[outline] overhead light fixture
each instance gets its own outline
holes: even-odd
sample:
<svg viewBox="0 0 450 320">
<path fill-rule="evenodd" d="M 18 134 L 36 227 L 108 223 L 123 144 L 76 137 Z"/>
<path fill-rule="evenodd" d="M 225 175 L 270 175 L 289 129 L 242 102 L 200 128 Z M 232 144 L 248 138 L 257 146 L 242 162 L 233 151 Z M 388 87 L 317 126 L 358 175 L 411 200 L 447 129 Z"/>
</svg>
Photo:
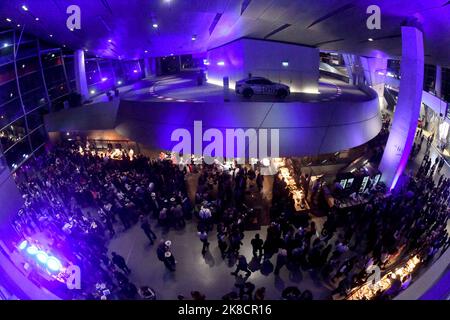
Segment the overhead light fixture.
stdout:
<svg viewBox="0 0 450 320">
<path fill-rule="evenodd" d="M 148 53 L 148 50 L 145 50 L 144 53 Z"/>
<path fill-rule="evenodd" d="M 111 43 L 112 43 L 112 39 L 108 39 L 108 42 Z"/>
<path fill-rule="evenodd" d="M 17 23 L 17 27 L 20 27 L 22 25 L 18 24 Z"/>
<path fill-rule="evenodd" d="M 104 82 L 108 80 L 108 78 L 107 77 L 103 77 L 101 80 L 103 81 L 101 82 Z"/>
<path fill-rule="evenodd" d="M 50 34 L 49 37 L 52 38 L 53 36 L 53 34 Z"/>
<path fill-rule="evenodd" d="M 372 42 L 373 40 L 374 42 L 373 38 L 368 38 L 368 41 Z"/>
<path fill-rule="evenodd" d="M 287 61 L 283 61 L 282 64 L 283 67 L 288 67 L 289 66 L 289 62 Z"/>
<path fill-rule="evenodd" d="M 3 46 L 3 48 L 5 48 L 9 46 L 9 44 L 8 43 L 4 43 Z"/>
<path fill-rule="evenodd" d="M 26 5 L 22 5 L 22 7 L 21 7 L 24 11 L 28 11 L 29 10 L 27 6 Z"/>
<path fill-rule="evenodd" d="M 196 34 L 195 36 L 194 34 L 191 38 L 192 41 L 195 41 L 197 38 Z"/>
<path fill-rule="evenodd" d="M 26 66 L 24 63 L 22 66 L 22 68 L 23 70 Z"/>
<path fill-rule="evenodd" d="M 95 90 L 91 90 L 90 92 L 92 95 L 96 93 L 96 91 Z"/>
<path fill-rule="evenodd" d="M 224 61 L 220 61 L 216 63 L 218 64 L 216 65 L 220 66 L 224 66 L 225 65 Z"/>
<path fill-rule="evenodd" d="M 7 23 L 8 22 L 12 22 L 12 21 L 10 18 L 6 18 Z"/>
<path fill-rule="evenodd" d="M 52 54 L 51 57 L 54 58 L 55 56 L 55 54 Z"/>
<path fill-rule="evenodd" d="M 36 16 L 35 21 L 39 21 L 39 18 L 37 17 Z"/>
<path fill-rule="evenodd" d="M 157 27 L 158 29 L 158 24 L 157 23 L 153 23 L 152 27 L 156 29 Z"/>
<path fill-rule="evenodd" d="M 118 80 L 120 81 L 117 81 L 117 84 L 120 85 L 122 84 L 122 81 Z"/>
</svg>

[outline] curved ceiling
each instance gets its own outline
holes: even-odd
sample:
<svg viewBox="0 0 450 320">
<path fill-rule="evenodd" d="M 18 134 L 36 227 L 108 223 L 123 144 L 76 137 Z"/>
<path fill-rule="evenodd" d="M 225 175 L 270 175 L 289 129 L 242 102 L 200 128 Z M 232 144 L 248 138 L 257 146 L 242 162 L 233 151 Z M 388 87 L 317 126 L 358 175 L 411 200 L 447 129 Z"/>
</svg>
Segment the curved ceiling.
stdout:
<svg viewBox="0 0 450 320">
<path fill-rule="evenodd" d="M 401 53 L 400 25 L 407 20 L 415 19 L 424 31 L 426 62 L 450 67 L 449 49 L 450 45 L 450 1 L 444 0 L 385 0 L 381 1 L 373 0 L 348 1 L 338 0 L 155 0 L 20 0 L 2 0 L 0 4 L 0 28 L 9 28 L 18 25 L 25 26 L 25 31 L 59 44 L 64 44 L 73 49 L 84 48 L 99 56 L 132 59 L 140 57 L 201 52 L 243 36 L 295 43 L 318 47 L 322 50 L 338 51 L 360 54 L 367 56 L 381 56 L 398 57 Z M 81 30 L 70 31 L 66 26 L 66 7 L 75 3 L 81 7 Z M 366 12 L 367 7 L 374 4 L 381 8 L 381 30 L 369 30 L 366 26 L 366 21 L 369 16 Z M 29 11 L 21 9 L 25 3 Z M 153 24 L 159 25 L 154 29 Z"/>
</svg>

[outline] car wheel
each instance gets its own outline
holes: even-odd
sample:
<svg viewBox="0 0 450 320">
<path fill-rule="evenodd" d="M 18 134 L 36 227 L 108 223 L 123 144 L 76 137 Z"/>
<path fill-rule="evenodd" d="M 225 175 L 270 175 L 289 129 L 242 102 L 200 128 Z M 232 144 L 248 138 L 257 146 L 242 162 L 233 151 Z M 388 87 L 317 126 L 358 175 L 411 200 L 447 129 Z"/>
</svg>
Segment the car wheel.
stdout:
<svg viewBox="0 0 450 320">
<path fill-rule="evenodd" d="M 250 98 L 252 97 L 254 93 L 252 89 L 248 88 L 246 88 L 245 90 L 244 88 L 243 95 L 246 98 Z"/>
<path fill-rule="evenodd" d="M 279 98 L 283 98 L 282 99 L 286 98 L 288 94 L 287 90 L 283 89 L 279 89 L 277 92 L 276 96 Z"/>
</svg>

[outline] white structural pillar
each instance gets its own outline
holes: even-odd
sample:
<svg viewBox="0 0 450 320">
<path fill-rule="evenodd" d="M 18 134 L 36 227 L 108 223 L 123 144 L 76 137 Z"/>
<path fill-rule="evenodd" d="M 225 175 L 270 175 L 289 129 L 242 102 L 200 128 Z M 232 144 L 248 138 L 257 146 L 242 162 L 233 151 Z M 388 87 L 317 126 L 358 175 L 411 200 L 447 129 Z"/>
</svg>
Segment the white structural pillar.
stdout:
<svg viewBox="0 0 450 320">
<path fill-rule="evenodd" d="M 89 96 L 85 68 L 85 64 L 84 51 L 80 49 L 81 50 L 76 50 L 74 53 L 74 70 L 76 82 L 77 91 L 81 94 L 82 98 L 82 101 L 88 100 Z"/>
<path fill-rule="evenodd" d="M 364 76 L 366 80 L 368 85 L 372 87 L 377 93 L 379 97 L 383 97 L 384 93 L 385 77 L 387 66 L 387 58 L 359 57 L 362 67 L 364 71 Z"/>
<path fill-rule="evenodd" d="M 424 70 L 424 58 L 423 39 L 422 32 L 414 27 L 402 26 L 402 38 L 401 79 L 398 100 L 389 136 L 379 168 L 382 173 L 382 179 L 390 190 L 394 189 L 407 164 L 414 139 L 421 106 Z"/>
<path fill-rule="evenodd" d="M 436 65 L 436 73 L 435 88 L 436 96 L 440 98 L 441 98 L 442 82 L 442 68 L 440 65 Z"/>
<path fill-rule="evenodd" d="M 151 77 L 156 75 L 156 62 L 155 58 L 145 58 L 144 61 L 144 66 L 145 76 L 146 78 Z"/>
</svg>

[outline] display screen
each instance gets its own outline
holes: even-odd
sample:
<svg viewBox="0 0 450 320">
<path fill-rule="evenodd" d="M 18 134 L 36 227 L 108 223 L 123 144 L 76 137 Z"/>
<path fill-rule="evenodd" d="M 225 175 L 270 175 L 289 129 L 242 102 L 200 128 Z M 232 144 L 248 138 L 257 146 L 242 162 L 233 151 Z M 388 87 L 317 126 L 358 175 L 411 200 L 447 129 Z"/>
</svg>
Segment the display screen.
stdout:
<svg viewBox="0 0 450 320">
<path fill-rule="evenodd" d="M 369 180 L 369 176 L 365 176 L 363 179 L 359 192 L 364 192 L 364 191 L 366 188 Z"/>
</svg>

